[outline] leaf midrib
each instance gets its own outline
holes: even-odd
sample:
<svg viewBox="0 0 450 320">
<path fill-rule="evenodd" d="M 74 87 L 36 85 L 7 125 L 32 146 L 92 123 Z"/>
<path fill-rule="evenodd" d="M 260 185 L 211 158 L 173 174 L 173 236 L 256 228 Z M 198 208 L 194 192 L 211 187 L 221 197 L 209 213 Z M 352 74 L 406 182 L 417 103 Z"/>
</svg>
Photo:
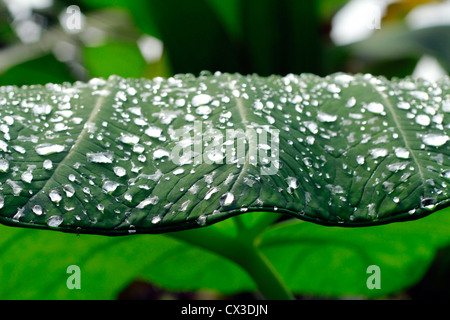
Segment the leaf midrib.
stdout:
<svg viewBox="0 0 450 320">
<path fill-rule="evenodd" d="M 377 89 L 369 80 L 368 82 L 370 85 L 381 98 L 384 104 L 392 115 L 392 118 L 396 126 L 400 132 L 400 135 L 403 141 L 404 145 L 409 152 L 415 164 L 417 165 L 419 174 L 421 181 L 422 187 L 424 191 L 424 196 L 426 191 L 426 183 L 421 165 L 416 156 L 414 149 L 411 148 L 406 137 L 404 129 L 401 125 L 398 119 L 394 108 L 391 103 L 389 99 L 380 92 Z"/>
<path fill-rule="evenodd" d="M 234 194 L 234 190 L 241 180 L 243 176 L 247 170 L 250 160 L 250 151 L 254 147 L 252 139 L 249 139 L 248 128 L 248 121 L 245 113 L 245 109 L 242 98 L 240 97 L 236 97 L 236 105 L 239 112 L 240 117 L 244 126 L 245 133 L 245 137 L 248 142 L 248 148 L 244 163 L 238 176 L 229 191 L 232 194 Z M 234 83 L 230 76 L 228 76 L 228 87 L 231 91 L 236 90 Z"/>
<path fill-rule="evenodd" d="M 94 123 L 99 113 L 104 101 L 110 95 L 100 95 L 90 114 L 88 119 L 84 123 L 83 128 L 79 135 L 67 154 L 58 164 L 54 170 L 52 174 L 47 180 L 40 190 L 34 194 L 36 195 L 29 199 L 27 203 L 35 197 L 42 191 L 46 189 L 50 181 L 52 181 L 58 171 L 72 155 L 76 150 L 79 144 L 83 139 L 83 138 L 89 130 L 88 123 Z M 109 90 L 115 82 L 109 78 L 106 84 L 102 90 Z"/>
</svg>

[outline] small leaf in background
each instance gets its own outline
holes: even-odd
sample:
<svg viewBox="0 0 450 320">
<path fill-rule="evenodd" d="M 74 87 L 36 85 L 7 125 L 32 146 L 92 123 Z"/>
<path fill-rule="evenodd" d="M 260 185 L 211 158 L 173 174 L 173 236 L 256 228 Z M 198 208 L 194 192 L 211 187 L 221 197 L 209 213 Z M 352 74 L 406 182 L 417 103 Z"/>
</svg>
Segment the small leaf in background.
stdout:
<svg viewBox="0 0 450 320">
<path fill-rule="evenodd" d="M 89 72 L 91 77 L 107 77 L 112 74 L 116 74 L 125 77 L 140 77 L 146 63 L 136 43 L 116 42 L 109 42 L 105 44 L 97 47 L 87 47 L 83 48 L 83 56 L 85 66 Z"/>
<path fill-rule="evenodd" d="M 8 85 L 12 83 L 19 85 L 26 85 L 50 83 L 74 82 L 76 79 L 74 75 L 67 65 L 59 61 L 52 55 L 49 54 L 23 63 L 15 66 L 3 73 L 0 78 L 0 85 Z"/>
</svg>

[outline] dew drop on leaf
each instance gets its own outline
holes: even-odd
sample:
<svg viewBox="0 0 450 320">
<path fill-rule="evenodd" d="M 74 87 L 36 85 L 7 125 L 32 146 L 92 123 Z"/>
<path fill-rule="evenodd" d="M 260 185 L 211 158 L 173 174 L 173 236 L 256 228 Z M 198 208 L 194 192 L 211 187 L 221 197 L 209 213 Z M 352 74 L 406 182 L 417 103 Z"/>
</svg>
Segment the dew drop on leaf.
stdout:
<svg viewBox="0 0 450 320">
<path fill-rule="evenodd" d="M 53 167 L 53 165 L 52 160 L 48 159 L 47 159 L 43 161 L 43 168 L 47 170 L 51 170 Z"/>
<path fill-rule="evenodd" d="M 429 125 L 431 121 L 430 118 L 426 115 L 417 115 L 415 119 L 416 123 L 421 124 L 419 125 L 427 126 Z"/>
<path fill-rule="evenodd" d="M 113 153 L 111 152 L 99 152 L 95 153 L 87 153 L 86 155 L 87 159 L 89 162 L 98 163 L 112 163 L 114 159 Z"/>
<path fill-rule="evenodd" d="M 319 111 L 317 117 L 317 119 L 321 122 L 333 122 L 337 120 L 337 115 L 331 115 L 324 112 Z"/>
<path fill-rule="evenodd" d="M 447 135 L 439 134 L 427 134 L 423 136 L 423 143 L 429 146 L 433 146 L 438 147 L 443 145 L 447 142 L 449 138 Z"/>
<path fill-rule="evenodd" d="M 65 150 L 65 146 L 63 145 L 47 143 L 42 143 L 44 144 L 40 144 L 35 147 L 35 151 L 40 155 L 50 155 L 52 154 L 59 153 Z"/>
<path fill-rule="evenodd" d="M 27 183 L 31 183 L 33 179 L 33 175 L 30 171 L 26 171 L 24 172 L 23 172 L 21 176 L 21 180 Z"/>
<path fill-rule="evenodd" d="M 368 111 L 376 114 L 380 114 L 384 111 L 384 107 L 381 103 L 375 102 L 370 102 L 366 107 Z"/>
<path fill-rule="evenodd" d="M 408 159 L 410 155 L 409 151 L 404 148 L 398 147 L 400 148 L 395 148 L 394 151 L 397 158 L 402 159 Z"/>
<path fill-rule="evenodd" d="M 124 167 L 117 166 L 113 168 L 115 174 L 119 177 L 122 177 L 127 174 L 126 169 L 122 168 Z"/>
<path fill-rule="evenodd" d="M 51 190 L 49 194 L 49 196 L 52 202 L 57 203 L 59 203 L 62 199 L 61 193 L 59 191 L 55 190 Z"/>
<path fill-rule="evenodd" d="M 228 192 L 224 194 L 220 197 L 220 202 L 221 206 L 228 206 L 232 204 L 234 200 L 234 196 L 233 193 L 229 192 Z"/>
<path fill-rule="evenodd" d="M 58 227 L 63 222 L 63 218 L 62 217 L 57 215 L 52 215 L 54 216 L 50 216 L 47 221 L 48 226 L 53 227 Z"/>
<path fill-rule="evenodd" d="M 43 210 L 41 206 L 39 205 L 34 205 L 32 208 L 33 213 L 35 213 L 37 215 L 41 215 L 43 214 Z"/>
<path fill-rule="evenodd" d="M 8 161 L 4 159 L 0 159 L 0 173 L 6 173 L 8 171 L 9 167 L 9 163 Z"/>
<path fill-rule="evenodd" d="M 160 216 L 158 215 L 153 217 L 152 216 L 151 222 L 152 224 L 156 224 L 160 222 L 162 220 Z"/>
<path fill-rule="evenodd" d="M 194 96 L 192 99 L 191 104 L 195 107 L 207 104 L 212 100 L 212 97 L 210 95 L 206 94 L 201 94 Z"/>
</svg>

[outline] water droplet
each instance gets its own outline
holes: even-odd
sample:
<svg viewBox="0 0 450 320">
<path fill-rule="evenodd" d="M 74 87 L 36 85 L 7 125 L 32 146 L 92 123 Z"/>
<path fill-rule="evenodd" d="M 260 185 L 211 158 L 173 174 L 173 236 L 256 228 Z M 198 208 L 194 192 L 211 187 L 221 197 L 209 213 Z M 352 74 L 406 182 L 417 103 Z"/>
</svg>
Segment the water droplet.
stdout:
<svg viewBox="0 0 450 320">
<path fill-rule="evenodd" d="M 62 199 L 61 193 L 57 190 L 51 190 L 49 194 L 49 196 L 52 202 L 59 203 Z"/>
<path fill-rule="evenodd" d="M 132 96 L 136 95 L 137 92 L 135 88 L 131 87 L 130 87 L 126 89 L 127 94 L 131 95 Z"/>
<path fill-rule="evenodd" d="M 151 137 L 155 138 L 159 138 L 160 137 L 162 133 L 162 129 L 158 127 L 153 126 L 149 126 L 145 131 L 145 135 L 146 134 Z"/>
<path fill-rule="evenodd" d="M 135 146 L 134 144 L 132 151 L 133 149 L 133 152 L 141 154 L 142 153 L 145 151 L 145 147 L 143 145 L 137 144 Z"/>
<path fill-rule="evenodd" d="M 328 89 L 326 90 L 332 93 L 339 93 L 341 90 L 336 84 L 332 83 L 328 85 L 326 89 Z"/>
<path fill-rule="evenodd" d="M 172 173 L 175 175 L 179 175 L 183 173 L 184 173 L 185 170 L 183 168 L 179 168 L 177 169 Z"/>
<path fill-rule="evenodd" d="M 87 159 L 89 162 L 98 163 L 112 163 L 114 159 L 114 156 L 112 152 L 99 152 L 95 153 L 87 153 L 86 155 Z"/>
<path fill-rule="evenodd" d="M 379 158 L 380 157 L 384 157 L 388 155 L 388 150 L 384 148 L 377 148 L 369 150 L 369 152 L 371 155 L 373 159 Z"/>
<path fill-rule="evenodd" d="M 73 186 L 69 184 L 65 184 L 63 187 L 63 189 L 66 194 L 66 196 L 70 198 L 71 197 L 75 194 L 75 190 Z"/>
<path fill-rule="evenodd" d="M 151 222 L 152 224 L 156 224 L 160 222 L 162 219 L 159 215 L 158 216 L 154 216 L 151 220 Z"/>
<path fill-rule="evenodd" d="M 447 170 L 440 175 L 446 178 L 449 179 L 450 179 L 450 170 Z"/>
<path fill-rule="evenodd" d="M 408 159 L 410 155 L 409 151 L 404 148 L 395 148 L 394 151 L 397 158 L 404 159 Z"/>
<path fill-rule="evenodd" d="M 289 188 L 296 189 L 299 187 L 298 182 L 296 177 L 287 177 L 285 180 Z"/>
<path fill-rule="evenodd" d="M 370 102 L 366 107 L 366 109 L 370 112 L 377 114 L 381 114 L 384 110 L 384 106 L 380 103 L 376 102 Z"/>
<path fill-rule="evenodd" d="M 108 180 L 104 182 L 103 187 L 103 192 L 107 193 L 111 193 L 115 191 L 120 184 L 114 181 L 113 181 Z"/>
<path fill-rule="evenodd" d="M 13 149 L 18 152 L 22 154 L 25 154 L 26 153 L 26 149 L 24 147 L 17 145 L 11 147 L 13 148 Z"/>
<path fill-rule="evenodd" d="M 22 190 L 23 190 L 21 186 L 16 182 L 9 179 L 8 180 L 7 178 L 6 183 L 11 186 L 13 193 L 14 196 L 19 196 Z"/>
<path fill-rule="evenodd" d="M 126 144 L 133 145 L 137 144 L 140 140 L 140 137 L 137 136 L 132 134 L 125 134 L 121 133 L 121 137 L 119 139 L 121 142 Z"/>
<path fill-rule="evenodd" d="M 212 98 L 210 95 L 204 94 L 199 94 L 192 98 L 191 104 L 195 107 L 207 104 L 210 102 L 211 102 Z"/>
<path fill-rule="evenodd" d="M 399 109 L 408 110 L 410 109 L 410 104 L 407 102 L 402 101 L 398 103 L 397 106 Z"/>
<path fill-rule="evenodd" d="M 312 136 L 308 136 L 306 137 L 306 141 L 309 145 L 313 145 L 315 141 L 315 138 Z"/>
<path fill-rule="evenodd" d="M 127 172 L 125 171 L 127 170 L 122 167 L 118 166 L 117 166 L 113 168 L 114 172 L 118 177 L 122 177 L 122 176 L 126 175 Z"/>
<path fill-rule="evenodd" d="M 157 196 L 152 196 L 154 197 L 149 197 L 141 201 L 135 208 L 142 209 L 148 206 L 149 205 L 154 205 L 158 203 L 159 199 L 159 197 Z"/>
<path fill-rule="evenodd" d="M 179 209 L 179 211 L 183 211 L 182 212 L 186 211 L 186 210 L 188 206 L 191 201 L 192 200 L 188 200 L 184 201 L 181 205 Z"/>
<path fill-rule="evenodd" d="M 438 147 L 443 145 L 447 142 L 449 138 L 447 135 L 439 134 L 427 134 L 423 136 L 423 143 L 429 146 L 433 146 Z"/>
<path fill-rule="evenodd" d="M 47 221 L 48 226 L 53 227 L 58 227 L 63 222 L 63 218 L 60 216 L 54 215 L 50 217 L 49 218 Z"/>
<path fill-rule="evenodd" d="M 8 171 L 9 167 L 9 163 L 8 161 L 4 159 L 0 159 L 0 173 L 4 173 Z"/>
<path fill-rule="evenodd" d="M 429 125 L 431 121 L 430 118 L 426 115 L 417 115 L 415 119 L 416 123 L 421 124 L 419 125 L 427 126 Z"/>
<path fill-rule="evenodd" d="M 423 208 L 432 209 L 435 207 L 436 199 L 434 198 L 423 198 L 421 201 L 421 205 Z"/>
<path fill-rule="evenodd" d="M 124 195 L 124 199 L 131 202 L 133 198 L 131 194 L 127 193 L 125 194 Z"/>
<path fill-rule="evenodd" d="M 333 122 L 337 120 L 337 115 L 331 115 L 324 112 L 319 111 L 317 115 L 317 119 L 321 122 Z"/>
<path fill-rule="evenodd" d="M 396 184 L 386 181 L 385 181 L 382 183 L 384 192 L 388 194 L 392 193 L 394 189 L 395 185 Z"/>
<path fill-rule="evenodd" d="M 315 134 L 318 133 L 318 127 L 317 123 L 316 123 L 312 121 L 307 121 L 303 123 L 305 124 L 303 125 L 305 125 L 307 129 L 311 131 L 311 133 Z"/>
<path fill-rule="evenodd" d="M 35 116 L 46 115 L 50 114 L 53 108 L 51 105 L 45 104 L 39 104 L 41 105 L 37 105 L 33 106 L 32 111 Z"/>
<path fill-rule="evenodd" d="M 450 112 L 450 99 L 448 99 L 442 102 L 442 111 L 446 112 Z"/>
<path fill-rule="evenodd" d="M 416 98 L 420 100 L 428 100 L 429 97 L 427 93 L 422 91 L 412 91 L 410 92 L 409 93 L 409 94 Z"/>
<path fill-rule="evenodd" d="M 394 163 L 387 165 L 387 169 L 392 172 L 397 172 L 405 169 L 409 163 L 408 161 L 404 162 L 400 162 Z"/>
<path fill-rule="evenodd" d="M 361 155 L 357 155 L 356 158 L 356 160 L 359 165 L 363 165 L 365 162 L 365 157 Z"/>
<path fill-rule="evenodd" d="M 203 226 L 207 225 L 206 224 L 207 216 L 205 215 L 200 215 L 197 219 L 196 221 L 198 225 Z"/>
<path fill-rule="evenodd" d="M 201 115 L 207 115 L 211 113 L 213 109 L 208 106 L 201 106 L 199 107 L 194 111 L 198 114 Z"/>
<path fill-rule="evenodd" d="M 233 193 L 229 192 L 227 192 L 221 196 L 219 201 L 221 206 L 228 206 L 232 204 L 234 200 L 234 197 Z"/>
<path fill-rule="evenodd" d="M 350 97 L 345 106 L 349 108 L 354 107 L 356 105 L 356 101 L 355 97 Z"/>
<path fill-rule="evenodd" d="M 376 207 L 375 203 L 372 203 L 367 206 L 368 208 L 368 215 L 372 217 L 375 217 L 376 215 Z"/>
<path fill-rule="evenodd" d="M 220 163 L 220 161 L 224 158 L 224 154 L 219 150 L 212 150 L 208 152 L 207 151 L 207 156 L 209 160 L 213 163 Z"/>
<path fill-rule="evenodd" d="M 41 215 L 43 214 L 43 210 L 41 206 L 39 205 L 34 205 L 32 208 L 33 213 L 35 213 L 37 215 Z"/>
<path fill-rule="evenodd" d="M 163 157 L 167 157 L 171 154 L 169 152 L 163 149 L 158 149 L 154 151 L 153 156 L 153 160 L 157 160 L 163 158 Z"/>
<path fill-rule="evenodd" d="M 55 144 L 47 143 L 43 143 L 45 144 L 40 144 L 35 147 L 35 151 L 40 155 L 48 155 L 52 154 L 59 153 L 65 150 L 66 146 L 64 145 Z"/>
<path fill-rule="evenodd" d="M 219 191 L 219 188 L 217 187 L 214 187 L 210 188 L 207 192 L 204 197 L 205 200 L 209 200 L 213 194 Z"/>
<path fill-rule="evenodd" d="M 6 152 L 8 151 L 7 147 L 8 149 L 8 144 L 2 140 L 0 140 L 0 151 Z"/>
<path fill-rule="evenodd" d="M 51 170 L 53 167 L 53 165 L 52 160 L 47 159 L 43 161 L 43 168 L 47 170 Z"/>
<path fill-rule="evenodd" d="M 23 172 L 21 176 L 21 180 L 27 183 L 31 183 L 33 179 L 33 175 L 30 171 L 26 171 L 24 172 Z"/>
</svg>

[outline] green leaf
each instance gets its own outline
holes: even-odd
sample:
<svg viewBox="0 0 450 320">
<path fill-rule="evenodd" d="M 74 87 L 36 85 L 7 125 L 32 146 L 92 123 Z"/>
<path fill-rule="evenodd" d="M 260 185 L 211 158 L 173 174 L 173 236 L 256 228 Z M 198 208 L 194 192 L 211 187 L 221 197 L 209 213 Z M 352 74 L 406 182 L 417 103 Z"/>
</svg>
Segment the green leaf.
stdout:
<svg viewBox="0 0 450 320">
<path fill-rule="evenodd" d="M 291 291 L 296 294 L 326 297 L 353 297 L 357 296 L 373 298 L 387 296 L 412 286 L 420 280 L 430 265 L 438 249 L 450 243 L 450 230 L 448 226 L 450 222 L 449 209 L 446 209 L 420 220 L 363 228 L 332 228 L 298 220 L 292 220 L 274 225 L 260 235 L 258 248 L 271 262 Z M 229 264 L 223 269 L 223 259 L 216 255 L 211 255 L 194 247 L 178 247 L 166 254 L 164 258 L 155 260 L 151 269 L 145 270 L 145 276 L 153 282 L 174 290 L 197 290 L 203 288 L 215 289 L 225 294 L 253 290 L 244 274 L 234 271 L 235 266 Z M 370 290 L 366 284 L 370 274 L 366 269 L 372 265 L 377 265 L 381 271 L 381 289 Z M 246 215 L 257 219 L 258 212 Z M 225 227 L 220 222 L 210 228 Z M 231 231 L 234 227 L 228 223 L 227 230 Z M 191 264 L 194 260 L 206 263 Z M 230 281 L 226 282 L 216 280 L 225 278 Z"/>
<path fill-rule="evenodd" d="M 146 63 L 136 43 L 134 42 L 114 42 L 112 41 L 97 47 L 83 47 L 83 59 L 86 67 L 92 78 L 93 77 L 106 77 L 111 74 L 115 74 L 124 77 L 141 77 Z M 123 61 L 127 61 L 126 65 Z"/>
<path fill-rule="evenodd" d="M 145 279 L 166 289 L 179 290 L 213 290 L 226 294 L 255 290 L 255 286 L 248 275 L 234 263 L 215 254 L 170 238 L 165 235 L 138 235 L 131 237 L 106 237 L 91 235 L 80 235 L 0 226 L 0 257 L 2 261 L 0 276 L 0 299 L 114 299 L 122 289 L 135 279 Z M 300 221 L 288 221 L 274 226 L 261 235 L 259 248 L 279 270 L 286 283 L 294 293 L 324 296 L 359 296 L 374 297 L 387 295 L 414 285 L 427 269 L 437 249 L 449 243 L 450 239 L 449 227 L 450 217 L 447 209 L 420 220 L 365 228 L 330 228 Z M 366 273 L 367 267 L 374 264 L 381 267 L 381 290 L 368 290 L 365 284 L 370 274 Z M 81 290 L 69 290 L 65 283 L 70 275 L 66 271 L 69 265 L 78 265 L 81 271 Z M 232 218 L 209 227 L 218 232 L 227 231 L 231 234 L 235 228 Z M 254 212 L 244 216 L 254 221 L 261 214 Z"/>
<path fill-rule="evenodd" d="M 265 77 L 218 74 L 212 75 L 179 75 L 169 79 L 93 79 L 88 83 L 0 88 L 2 138 L 0 142 L 1 222 L 10 225 L 51 229 L 69 232 L 114 235 L 167 232 L 205 226 L 248 211 L 275 211 L 320 224 L 346 226 L 366 226 L 420 218 L 448 205 L 449 153 L 448 143 L 449 78 L 433 83 L 410 79 L 388 80 L 367 75 L 336 74 L 323 78 L 309 74 Z"/>
<path fill-rule="evenodd" d="M 381 297 L 398 292 L 414 285 L 422 278 L 435 256 L 437 250 L 450 242 L 450 225 L 449 209 L 445 209 L 421 220 L 363 228 L 331 228 L 301 221 L 290 221 L 273 227 L 263 234 L 260 247 L 286 281 L 293 293 L 335 297 L 350 296 Z M 380 268 L 381 289 L 372 290 L 367 287 L 367 280 L 371 274 L 367 268 L 373 264 Z"/>
</svg>

